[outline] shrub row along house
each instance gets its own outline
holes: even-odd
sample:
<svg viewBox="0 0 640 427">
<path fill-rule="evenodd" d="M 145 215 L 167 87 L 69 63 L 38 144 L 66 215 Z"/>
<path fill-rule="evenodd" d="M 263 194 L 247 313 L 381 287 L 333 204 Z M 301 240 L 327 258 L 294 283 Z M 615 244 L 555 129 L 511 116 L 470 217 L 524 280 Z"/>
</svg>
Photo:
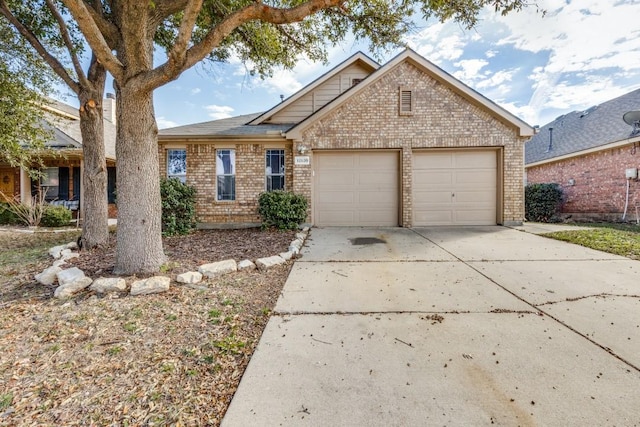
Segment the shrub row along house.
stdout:
<svg viewBox="0 0 640 427">
<path fill-rule="evenodd" d="M 640 184 L 638 180 L 638 169 L 640 165 L 640 128 L 631 126 L 623 121 L 623 115 L 628 112 L 640 110 L 640 88 L 624 95 L 583 111 L 575 111 L 559 117 L 543 127 L 525 146 L 526 155 L 525 162 L 527 183 L 559 183 L 563 189 L 565 201 L 562 210 L 563 216 L 579 220 L 600 220 L 615 221 L 637 219 L 636 208 L 640 209 Z"/>
<path fill-rule="evenodd" d="M 396 226 L 520 224 L 524 216 L 523 185 L 523 144 L 534 132 L 530 126 L 411 50 L 406 50 L 383 66 L 361 53 L 356 54 L 267 112 L 166 129 L 159 133 L 160 168 L 165 176 L 179 178 L 197 189 L 196 214 L 201 227 L 251 225 L 258 224 L 257 202 L 260 192 L 281 189 L 304 195 L 309 201 L 308 222 L 318 226 Z"/>
<path fill-rule="evenodd" d="M 42 157 L 44 166 L 41 179 L 31 179 L 27 171 L 0 163 L 0 191 L 7 197 L 11 197 L 23 202 L 28 202 L 42 190 L 46 190 L 46 201 L 62 205 L 78 212 L 82 199 L 82 176 L 83 162 L 82 139 L 80 129 L 80 119 L 77 109 L 66 104 L 50 99 L 49 104 L 42 107 L 46 110 L 47 121 L 41 125 L 52 132 L 53 137 L 44 143 L 46 150 Z M 105 137 L 104 138 L 108 178 L 108 195 L 110 217 L 115 218 L 116 214 L 115 203 L 115 188 L 116 182 L 115 159 L 116 119 L 115 100 L 110 95 L 103 103 Z"/>
</svg>

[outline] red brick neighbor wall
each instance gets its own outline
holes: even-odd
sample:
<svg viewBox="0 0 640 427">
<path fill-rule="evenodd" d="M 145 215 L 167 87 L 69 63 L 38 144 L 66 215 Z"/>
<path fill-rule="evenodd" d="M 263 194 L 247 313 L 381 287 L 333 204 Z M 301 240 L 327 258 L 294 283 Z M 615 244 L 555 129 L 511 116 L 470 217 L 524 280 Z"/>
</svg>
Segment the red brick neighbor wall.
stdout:
<svg viewBox="0 0 640 427">
<path fill-rule="evenodd" d="M 265 155 L 267 149 L 285 149 L 285 187 L 290 190 L 293 186 L 293 159 L 291 146 L 284 143 L 278 144 L 267 142 L 242 142 L 208 141 L 196 143 L 185 143 L 182 147 L 186 147 L 187 153 L 187 175 L 186 182 L 196 188 L 196 219 L 201 225 L 212 224 L 244 225 L 259 224 L 261 220 L 258 214 L 258 200 L 259 194 L 265 191 Z M 236 201 L 218 201 L 216 190 L 216 149 L 236 149 Z M 161 141 L 159 155 L 161 176 L 166 177 L 167 145 Z M 176 148 L 176 143 L 172 142 L 169 147 Z"/>
<path fill-rule="evenodd" d="M 503 200 L 502 213 L 503 222 L 521 222 L 524 216 L 523 171 L 523 150 L 524 142 L 514 127 L 507 126 L 483 109 L 472 104 L 466 99 L 409 63 L 403 62 L 330 113 L 303 131 L 302 143 L 314 150 L 357 149 L 400 149 L 402 153 L 402 226 L 411 227 L 413 215 L 412 208 L 412 149 L 435 148 L 456 149 L 478 147 L 503 148 L 504 173 L 498 175 L 502 177 Z M 412 115 L 399 115 L 399 87 L 412 91 L 415 101 L 415 109 Z M 295 191 L 304 193 L 311 201 L 311 172 L 295 171 Z"/>
<path fill-rule="evenodd" d="M 630 168 L 640 168 L 640 150 L 636 151 L 633 145 L 628 145 L 555 162 L 527 168 L 527 183 L 557 183 L 561 185 L 565 195 L 566 201 L 561 210 L 565 216 L 572 215 L 571 219 L 606 220 L 622 220 L 625 202 L 627 181 L 625 177 L 625 169 Z M 637 205 L 640 211 L 640 182 L 636 180 L 630 180 L 629 206 L 626 220 L 636 220 L 635 211 Z M 573 186 L 569 181 L 573 179 Z"/>
</svg>

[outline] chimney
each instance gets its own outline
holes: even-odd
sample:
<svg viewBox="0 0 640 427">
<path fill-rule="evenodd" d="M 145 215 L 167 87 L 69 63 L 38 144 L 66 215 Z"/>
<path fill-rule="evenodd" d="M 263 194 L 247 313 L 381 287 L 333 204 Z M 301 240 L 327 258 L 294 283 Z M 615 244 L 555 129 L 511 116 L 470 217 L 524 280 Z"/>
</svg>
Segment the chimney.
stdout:
<svg viewBox="0 0 640 427">
<path fill-rule="evenodd" d="M 106 97 L 103 101 L 103 114 L 104 118 L 115 125 L 117 116 L 116 113 L 116 99 L 115 94 L 111 93 L 106 93 Z"/>
</svg>

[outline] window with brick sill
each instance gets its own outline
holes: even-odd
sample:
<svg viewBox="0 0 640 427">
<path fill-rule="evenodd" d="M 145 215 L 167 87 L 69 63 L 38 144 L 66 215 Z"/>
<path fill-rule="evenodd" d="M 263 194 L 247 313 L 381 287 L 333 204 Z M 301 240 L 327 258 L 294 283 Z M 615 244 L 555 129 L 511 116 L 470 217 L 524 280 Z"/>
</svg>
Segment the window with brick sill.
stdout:
<svg viewBox="0 0 640 427">
<path fill-rule="evenodd" d="M 235 151 L 234 149 L 224 149 L 222 150 L 216 150 L 216 192 L 218 201 L 236 201 Z"/>
<path fill-rule="evenodd" d="M 167 152 L 167 178 L 175 178 L 179 180 L 184 183 L 186 182 L 186 149 L 169 149 Z"/>
<path fill-rule="evenodd" d="M 266 182 L 265 186 L 267 192 L 278 190 L 285 190 L 285 157 L 284 150 L 280 149 L 271 149 L 266 151 L 266 169 L 265 167 Z"/>
</svg>

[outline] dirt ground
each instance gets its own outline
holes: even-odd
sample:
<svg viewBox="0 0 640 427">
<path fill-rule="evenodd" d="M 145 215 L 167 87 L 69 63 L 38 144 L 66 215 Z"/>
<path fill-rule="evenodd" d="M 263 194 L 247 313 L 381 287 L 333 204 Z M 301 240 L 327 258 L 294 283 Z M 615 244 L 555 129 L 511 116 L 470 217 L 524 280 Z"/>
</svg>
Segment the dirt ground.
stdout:
<svg viewBox="0 0 640 427">
<path fill-rule="evenodd" d="M 54 287 L 41 286 L 33 280 L 33 275 L 52 263 L 46 254 L 47 247 L 73 240 L 74 234 L 27 234 L 0 230 L 0 426 L 177 425 L 219 425 L 292 266 L 291 262 L 265 272 L 249 271 L 235 273 L 195 285 L 180 285 L 174 282 L 167 293 L 138 297 L 114 294 L 102 297 L 88 291 L 63 302 L 52 298 Z M 238 260 L 270 256 L 286 250 L 295 233 L 251 230 L 200 231 L 189 236 L 164 239 L 165 251 L 169 258 L 162 272 L 172 277 L 203 263 L 232 258 Z M 90 277 L 111 276 L 114 249 L 107 249 L 82 253 L 76 264 Z"/>
</svg>

